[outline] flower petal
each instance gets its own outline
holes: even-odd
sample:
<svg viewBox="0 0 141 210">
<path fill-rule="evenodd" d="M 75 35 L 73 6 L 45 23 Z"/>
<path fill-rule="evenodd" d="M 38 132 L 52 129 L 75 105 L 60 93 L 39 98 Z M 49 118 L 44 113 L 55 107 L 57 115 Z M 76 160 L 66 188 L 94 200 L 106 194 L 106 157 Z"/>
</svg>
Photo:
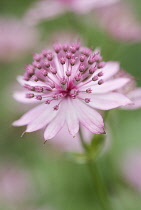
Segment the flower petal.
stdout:
<svg viewBox="0 0 141 210">
<path fill-rule="evenodd" d="M 68 128 L 69 131 L 71 135 L 75 136 L 79 129 L 79 123 L 78 119 L 77 114 L 73 105 L 72 102 L 73 98 L 72 100 L 68 98 L 67 100 L 67 104 L 66 117 L 66 121 Z"/>
<path fill-rule="evenodd" d="M 101 85 L 98 85 L 90 86 L 91 90 L 92 88 L 92 93 L 95 94 L 99 94 L 99 93 L 101 94 L 116 90 L 117 89 L 121 88 L 127 84 L 130 80 L 129 78 L 116 78 L 118 79 L 110 80 L 107 81 Z M 86 90 L 85 86 L 84 86 L 79 90 L 84 90 L 82 91 Z"/>
<path fill-rule="evenodd" d="M 42 104 L 32 109 L 22 116 L 19 120 L 15 121 L 14 121 L 12 125 L 17 126 L 21 126 L 26 125 L 35 119 L 41 114 L 42 114 L 42 111 L 43 113 L 45 109 L 46 111 L 47 106 L 46 104 Z"/>
<path fill-rule="evenodd" d="M 59 111 L 54 111 L 53 107 L 54 107 L 56 103 L 54 100 L 52 103 L 48 105 L 49 104 L 45 104 L 46 108 L 47 109 L 45 109 L 36 117 L 37 118 L 33 120 L 29 123 L 25 132 L 32 132 L 40 129 L 46 126 L 50 121 L 54 119 L 58 112 Z"/>
<path fill-rule="evenodd" d="M 93 133 L 98 134 L 103 134 L 105 133 L 104 129 L 104 125 L 103 120 L 100 114 L 95 110 L 90 107 L 86 104 L 85 104 L 81 101 L 79 99 L 75 99 L 75 103 L 73 100 L 73 103 L 77 111 L 77 114 L 79 118 L 80 123 L 90 131 Z"/>
<path fill-rule="evenodd" d="M 45 140 L 51 139 L 60 131 L 63 126 L 65 122 L 65 115 L 64 111 L 66 108 L 63 103 L 62 101 L 59 108 L 59 111 L 54 119 L 50 122 L 45 130 L 44 135 Z"/>
<path fill-rule="evenodd" d="M 108 110 L 123 106 L 130 104 L 132 104 L 132 102 L 125 96 L 119 93 L 114 93 L 115 92 L 111 93 L 98 95 L 91 95 L 91 100 L 89 104 L 91 107 L 102 110 Z"/>
<path fill-rule="evenodd" d="M 24 91 L 18 91 L 14 93 L 13 96 L 17 101 L 24 103 L 37 103 L 42 102 L 34 98 L 26 98 L 26 93 L 28 92 Z M 29 91 L 28 93 L 30 93 Z"/>
</svg>

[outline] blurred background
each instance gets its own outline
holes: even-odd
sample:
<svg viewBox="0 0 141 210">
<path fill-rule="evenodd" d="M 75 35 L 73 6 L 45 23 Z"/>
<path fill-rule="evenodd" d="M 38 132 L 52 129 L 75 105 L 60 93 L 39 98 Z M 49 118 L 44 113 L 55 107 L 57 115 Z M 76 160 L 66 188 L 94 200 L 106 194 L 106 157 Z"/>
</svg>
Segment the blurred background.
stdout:
<svg viewBox="0 0 141 210">
<path fill-rule="evenodd" d="M 20 128 L 12 127 L 12 122 L 16 120 L 32 106 L 18 103 L 12 97 L 14 91 L 20 88 L 16 80 L 17 75 L 23 75 L 25 64 L 31 64 L 33 54 L 45 48 L 50 47 L 53 42 L 58 40 L 65 41 L 79 38 L 86 45 L 90 47 L 99 47 L 105 61 L 111 60 L 115 60 L 120 62 L 122 68 L 134 76 L 137 82 L 137 86 L 141 86 L 141 0 L 126 1 L 106 6 L 90 8 L 85 11 L 75 10 L 69 6 L 68 1 L 58 1 L 60 6 L 52 5 L 53 1 L 46 0 L 42 6 L 38 3 L 42 1 L 25 0 L 23 1 L 15 0 L 0 0 L 0 107 L 0 210 L 79 210 L 90 210 L 94 209 L 99 210 L 95 197 L 95 192 L 91 183 L 91 179 L 86 164 L 81 161 L 77 161 L 72 154 L 67 152 L 63 146 L 59 147 L 49 141 L 45 145 L 42 131 L 26 134 L 21 139 L 21 135 L 25 128 L 21 127 Z M 127 110 L 111 110 L 108 119 L 108 127 L 110 135 L 110 145 L 105 153 L 99 158 L 98 162 L 106 184 L 111 196 L 111 201 L 116 210 L 137 210 L 141 209 L 141 128 L 141 109 L 129 111 Z"/>
</svg>

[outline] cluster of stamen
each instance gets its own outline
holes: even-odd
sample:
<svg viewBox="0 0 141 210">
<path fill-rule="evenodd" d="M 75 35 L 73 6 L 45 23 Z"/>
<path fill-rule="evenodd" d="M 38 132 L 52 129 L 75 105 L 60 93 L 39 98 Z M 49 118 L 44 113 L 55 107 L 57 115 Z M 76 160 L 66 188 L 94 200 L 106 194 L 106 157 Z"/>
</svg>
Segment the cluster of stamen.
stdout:
<svg viewBox="0 0 141 210">
<path fill-rule="evenodd" d="M 37 86 L 32 86 L 25 83 L 24 87 L 30 92 L 26 94 L 26 98 L 34 98 L 37 100 L 44 100 L 46 104 L 50 104 L 54 100 L 58 101 L 58 104 L 54 106 L 54 110 L 59 110 L 59 105 L 64 98 L 69 97 L 73 99 L 78 98 L 86 103 L 90 103 L 90 98 L 80 98 L 79 93 L 83 92 L 92 94 L 92 89 L 87 87 L 85 91 L 80 91 L 80 87 L 87 84 L 90 84 L 90 87 L 95 81 L 95 84 L 102 85 L 104 81 L 102 78 L 103 74 L 102 69 L 105 65 L 99 52 L 92 52 L 92 50 L 88 48 L 79 46 L 81 45 L 78 42 L 73 44 L 55 44 L 53 50 L 44 50 L 39 54 L 34 54 L 33 59 L 34 60 L 32 64 L 26 66 L 26 71 L 24 75 L 24 81 L 33 81 L 37 82 Z"/>
</svg>

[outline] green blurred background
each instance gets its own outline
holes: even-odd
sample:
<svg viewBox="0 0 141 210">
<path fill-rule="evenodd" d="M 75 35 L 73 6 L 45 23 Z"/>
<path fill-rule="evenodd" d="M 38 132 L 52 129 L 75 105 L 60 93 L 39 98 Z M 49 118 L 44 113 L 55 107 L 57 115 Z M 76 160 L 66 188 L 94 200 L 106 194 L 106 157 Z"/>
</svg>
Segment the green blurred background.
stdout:
<svg viewBox="0 0 141 210">
<path fill-rule="evenodd" d="M 31 208 L 36 209 L 75 210 L 88 210 L 99 209 L 96 203 L 95 194 L 87 168 L 86 164 L 79 164 L 71 159 L 69 155 L 54 151 L 48 143 L 43 144 L 43 139 L 42 132 L 36 132 L 27 134 L 21 138 L 21 134 L 24 130 L 24 128 L 11 127 L 11 123 L 22 115 L 28 109 L 28 105 L 22 105 L 14 101 L 12 94 L 17 83 L 16 76 L 22 74 L 24 70 L 24 64 L 32 62 L 32 52 L 14 62 L 0 63 L 0 152 L 0 165 L 8 164 L 15 165 L 24 170 L 30 175 L 30 183 L 33 188 L 25 202 L 15 203 L 6 202 L 0 199 L 0 209 L 5 210 L 14 209 L 27 210 Z M 131 149 L 141 147 L 141 110 L 131 111 L 113 110 L 109 116 L 109 120 L 111 125 L 112 140 L 110 149 L 105 155 L 98 160 L 104 179 L 111 192 L 111 199 L 116 209 L 123 210 L 137 210 L 141 209 L 140 195 L 126 184 L 121 178 L 120 166 L 126 152 Z M 94 46 L 100 46 L 104 60 L 116 60 L 121 63 L 121 67 L 133 75 L 137 80 L 138 86 L 141 86 L 141 43 L 132 44 L 130 43 L 120 43 L 114 40 L 98 28 L 96 24 L 93 27 L 86 24 L 85 17 L 78 17 L 75 23 L 71 18 L 71 14 L 66 14 L 52 20 L 43 22 L 37 26 L 41 34 L 39 44 L 44 43 L 48 44 L 53 34 L 58 31 L 65 30 L 73 31 L 80 35 L 84 41 L 89 47 Z M 33 1 L 29 0 L 20 1 L 18 0 L 0 0 L 0 8 L 1 16 L 14 16 L 20 18 Z M 132 3 L 134 4 L 138 17 L 141 23 L 141 1 L 135 0 Z M 37 49 L 42 48 L 38 45 Z"/>
</svg>

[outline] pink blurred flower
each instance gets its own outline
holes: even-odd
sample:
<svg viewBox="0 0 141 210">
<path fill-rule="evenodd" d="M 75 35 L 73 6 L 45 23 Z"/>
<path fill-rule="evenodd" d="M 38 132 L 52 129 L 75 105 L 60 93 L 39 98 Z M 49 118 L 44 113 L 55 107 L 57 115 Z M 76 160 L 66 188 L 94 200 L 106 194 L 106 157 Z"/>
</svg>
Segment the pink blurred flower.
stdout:
<svg viewBox="0 0 141 210">
<path fill-rule="evenodd" d="M 125 179 L 130 185 L 140 192 L 141 192 L 141 151 L 139 150 L 135 150 L 131 152 L 130 152 L 125 156 L 123 161 L 122 164 L 122 172 Z"/>
<path fill-rule="evenodd" d="M 35 2 L 32 6 L 27 12 L 24 17 L 24 21 L 28 24 L 37 24 L 41 21 L 47 19 L 51 19 L 59 15 L 66 13 L 67 11 L 71 11 L 77 13 L 86 13 L 96 8 L 97 8 L 111 4 L 116 2 L 120 0 L 117 0 L 76 0 L 42 0 Z"/>
<path fill-rule="evenodd" d="M 37 41 L 38 34 L 36 30 L 23 24 L 24 23 L 18 20 L 19 19 L 11 18 L 0 18 L 0 61 L 6 62 L 9 61 L 19 58 L 22 55 L 32 49 L 32 51 Z"/>
<path fill-rule="evenodd" d="M 136 84 L 135 78 L 133 76 L 126 72 L 122 70 L 121 69 L 120 73 L 117 74 L 117 77 L 122 77 L 120 78 L 124 77 L 125 79 L 125 77 L 129 79 L 129 82 L 124 86 L 120 89 L 117 91 L 119 92 L 126 95 L 133 103 L 134 104 L 127 105 L 121 108 L 123 109 L 132 110 L 136 109 L 141 108 L 141 87 L 137 87 Z"/>
<path fill-rule="evenodd" d="M 121 78 L 111 79 L 119 70 L 119 64 L 116 62 L 103 62 L 99 51 L 93 51 L 87 47 L 83 47 L 77 42 L 73 44 L 66 43 L 64 44 L 54 44 L 54 50 L 44 50 L 39 54 L 35 54 L 33 57 L 34 61 L 31 65 L 27 65 L 25 75 L 17 77 L 19 82 L 25 89 L 23 92 L 19 91 L 14 94 L 15 99 L 24 103 L 41 103 L 41 104 L 28 112 L 12 124 L 15 126 L 20 126 L 27 125 L 27 128 L 25 132 L 32 132 L 40 129 L 46 127 L 44 134 L 45 140 L 53 138 L 63 127 L 65 125 L 67 125 L 69 131 L 72 136 L 75 136 L 79 130 L 79 124 L 87 128 L 91 132 L 97 134 L 101 134 L 105 133 L 103 119 L 97 110 L 109 110 L 132 103 L 129 99 L 122 94 L 113 91 L 122 87 L 130 80 L 127 78 Z"/>
<path fill-rule="evenodd" d="M 141 25 L 137 20 L 135 14 L 131 5 L 122 2 L 118 2 L 120 3 L 115 4 L 105 7 L 101 8 L 97 10 L 97 21 L 99 21 L 99 25 L 111 36 L 115 39 L 121 41 L 126 41 L 137 42 L 141 41 Z"/>
<path fill-rule="evenodd" d="M 22 169 L 17 166 L 7 164 L 9 165 L 1 166 L 0 167 L 0 200 L 4 202 L 17 203 L 22 202 L 26 199 L 28 199 L 28 193 L 31 187 L 31 181 L 29 178 L 28 174 Z"/>
</svg>

